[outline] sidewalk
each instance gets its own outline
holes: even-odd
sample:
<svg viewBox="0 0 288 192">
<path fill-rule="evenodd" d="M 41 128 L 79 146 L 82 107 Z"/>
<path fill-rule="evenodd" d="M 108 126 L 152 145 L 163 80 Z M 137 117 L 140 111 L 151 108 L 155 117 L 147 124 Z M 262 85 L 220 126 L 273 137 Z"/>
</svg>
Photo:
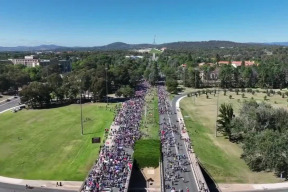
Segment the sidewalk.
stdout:
<svg viewBox="0 0 288 192">
<path fill-rule="evenodd" d="M 56 187 L 56 182 L 58 182 L 59 184 L 60 181 L 41 180 L 28 180 L 20 179 L 5 177 L 0 176 L 0 181 L 1 183 L 5 183 L 17 185 L 21 185 L 25 186 L 26 184 L 33 187 L 39 187 L 55 189 L 67 190 L 71 190 L 78 191 L 83 182 L 81 181 L 62 181 L 61 180 L 62 186 L 60 187 Z"/>
</svg>

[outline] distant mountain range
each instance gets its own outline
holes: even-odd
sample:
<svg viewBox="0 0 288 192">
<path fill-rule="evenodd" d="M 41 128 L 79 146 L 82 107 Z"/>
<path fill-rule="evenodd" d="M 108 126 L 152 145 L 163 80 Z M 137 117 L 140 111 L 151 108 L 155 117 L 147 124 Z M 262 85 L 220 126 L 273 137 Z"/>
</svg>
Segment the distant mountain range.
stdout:
<svg viewBox="0 0 288 192">
<path fill-rule="evenodd" d="M 272 43 L 267 43 L 265 44 L 273 45 L 286 46 L 288 46 L 288 42 L 270 42 Z"/>
<path fill-rule="evenodd" d="M 268 46 L 272 45 L 279 46 L 288 46 L 288 42 L 282 42 L 260 43 L 240 43 L 229 41 L 219 41 L 213 40 L 211 41 L 186 42 L 185 41 L 177 42 L 166 43 L 154 45 L 155 44 L 128 44 L 121 42 L 117 42 L 109 44 L 104 46 L 84 47 L 69 47 L 54 45 L 50 45 L 28 46 L 6 47 L 0 47 L 0 52 L 9 51 L 51 51 L 92 51 L 101 50 L 105 51 L 110 50 L 129 50 L 145 48 L 160 48 L 165 47 L 169 49 L 183 49 L 190 50 L 188 49 L 207 48 L 207 49 L 214 48 L 235 47 L 258 46 Z"/>
</svg>

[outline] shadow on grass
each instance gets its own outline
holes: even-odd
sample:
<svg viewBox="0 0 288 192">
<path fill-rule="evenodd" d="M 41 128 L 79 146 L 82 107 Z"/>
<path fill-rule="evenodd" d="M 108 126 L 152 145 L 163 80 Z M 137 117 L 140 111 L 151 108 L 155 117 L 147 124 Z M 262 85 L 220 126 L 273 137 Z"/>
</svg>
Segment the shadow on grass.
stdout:
<svg viewBox="0 0 288 192">
<path fill-rule="evenodd" d="M 85 133 L 84 131 L 83 135 L 89 135 L 98 133 L 99 135 L 99 132 L 95 131 L 96 132 L 91 132 Z"/>
<path fill-rule="evenodd" d="M 200 167 L 206 182 L 210 192 L 220 192 L 216 183 L 213 178 L 203 166 L 199 163 Z"/>
<path fill-rule="evenodd" d="M 136 160 L 134 160 L 132 172 L 130 181 L 129 185 L 128 192 L 135 192 L 133 191 L 142 192 L 146 192 L 145 188 L 147 187 L 147 183 L 146 180 L 141 171 Z"/>
</svg>

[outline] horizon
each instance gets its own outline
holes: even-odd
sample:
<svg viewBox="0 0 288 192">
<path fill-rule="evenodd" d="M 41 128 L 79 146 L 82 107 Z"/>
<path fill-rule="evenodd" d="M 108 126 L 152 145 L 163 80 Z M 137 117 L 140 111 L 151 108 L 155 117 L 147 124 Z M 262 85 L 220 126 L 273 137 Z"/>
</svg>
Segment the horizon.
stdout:
<svg viewBox="0 0 288 192">
<path fill-rule="evenodd" d="M 285 8 L 288 7 L 288 1 L 283 0 L 279 0 L 275 2 L 271 0 L 233 0 L 235 1 L 223 0 L 216 1 L 210 0 L 203 2 L 185 0 L 176 3 L 172 0 L 159 0 L 155 1 L 149 0 L 142 2 L 138 1 L 124 0 L 120 2 L 116 0 L 109 0 L 101 2 L 97 2 L 89 0 L 84 3 L 78 0 L 63 0 L 59 1 L 55 0 L 44 1 L 40 3 L 36 0 L 1 0 L 0 15 L 0 23 L 1 27 L 0 36 L 0 46 L 5 47 L 50 45 L 50 44 L 67 47 L 87 47 L 102 46 L 116 42 L 123 42 L 129 44 L 153 44 L 154 37 L 156 34 L 156 43 L 160 44 L 172 42 L 190 42 L 207 41 L 215 39 L 243 43 L 257 43 L 288 42 L 288 26 L 284 24 L 288 17 Z"/>
<path fill-rule="evenodd" d="M 0 47 L 8 47 L 6 48 L 13 47 L 29 47 L 46 46 L 51 46 L 68 47 L 74 48 L 78 47 L 82 48 L 87 47 L 97 47 L 106 46 L 115 43 L 122 43 L 130 45 L 148 44 L 153 45 L 159 45 L 171 43 L 191 42 L 208 42 L 212 41 L 229 42 L 237 43 L 250 44 L 254 44 L 252 43 L 258 44 L 281 43 L 288 43 L 288 41 L 269 42 L 239 42 L 228 40 L 202 40 L 204 41 L 201 40 L 197 41 L 182 41 L 166 42 L 158 44 L 148 43 L 134 43 L 118 42 L 112 42 L 107 44 L 90 46 L 79 46 L 77 45 L 73 46 L 68 46 L 56 44 L 46 44 L 32 45 L 24 45 L 8 46 L 4 46 L 0 45 Z"/>
</svg>

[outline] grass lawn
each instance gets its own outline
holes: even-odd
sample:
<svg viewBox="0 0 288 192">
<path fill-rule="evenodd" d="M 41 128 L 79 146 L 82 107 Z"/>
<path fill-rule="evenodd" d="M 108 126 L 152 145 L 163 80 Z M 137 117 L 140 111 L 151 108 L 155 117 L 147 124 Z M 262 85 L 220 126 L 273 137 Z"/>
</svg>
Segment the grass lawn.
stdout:
<svg viewBox="0 0 288 192">
<path fill-rule="evenodd" d="M 31 110 L 25 110 L 15 113 L 6 112 L 0 115 L 0 175 L 3 176 L 27 179 L 62 180 L 71 180 L 80 181 L 84 179 L 97 158 L 99 150 L 100 144 L 91 144 L 91 137 L 102 137 L 101 143 L 103 141 L 104 129 L 109 128 L 114 116 L 113 111 L 105 110 L 105 104 L 83 104 L 84 131 L 84 135 L 81 137 L 80 114 L 80 105 L 72 105 L 53 109 Z M 111 109 L 115 105 L 110 105 Z"/>
<path fill-rule="evenodd" d="M 144 139 L 159 139 L 159 120 L 158 103 L 157 88 L 151 88 L 151 92 L 147 94 L 145 98 L 146 100 L 146 113 L 145 110 L 145 105 L 143 109 L 141 128 L 140 126 L 140 129 L 141 131 L 146 134 L 143 138 Z"/>
<path fill-rule="evenodd" d="M 201 162 L 217 182 L 222 183 L 259 183 L 280 182 L 280 179 L 275 177 L 273 173 L 259 172 L 251 172 L 245 162 L 240 157 L 242 153 L 242 149 L 239 145 L 229 142 L 229 140 L 221 136 L 215 137 L 216 106 L 217 100 L 217 94 L 215 98 L 213 94 L 209 95 L 209 99 L 206 99 L 206 95 L 202 94 L 200 97 L 196 97 L 196 105 L 194 102 L 194 98 L 190 97 L 184 98 L 180 103 L 185 122 L 195 151 Z M 242 98 L 241 93 L 238 95 L 234 92 L 227 91 L 227 95 L 225 97 L 221 91 L 219 97 L 219 105 L 224 102 L 233 104 L 232 105 L 237 116 L 238 111 L 241 106 L 241 102 L 245 99 L 249 99 L 252 97 L 257 101 L 262 102 L 265 94 L 263 93 L 256 93 L 253 95 L 250 93 L 245 93 L 246 98 Z M 269 101 L 264 101 L 275 107 L 283 107 L 287 109 L 287 97 L 283 98 L 277 94 L 271 97 L 268 97 Z M 232 95 L 233 99 L 229 99 L 229 95 Z"/>
<path fill-rule="evenodd" d="M 150 52 L 151 54 L 154 53 L 159 54 L 163 53 L 159 50 L 153 48 L 153 50 L 152 48 Z"/>
<path fill-rule="evenodd" d="M 152 139 L 141 139 L 136 142 L 135 147 L 134 154 L 134 158 L 139 168 L 152 167 L 156 168 L 157 167 L 159 166 L 160 154 L 160 140 Z"/>
</svg>

